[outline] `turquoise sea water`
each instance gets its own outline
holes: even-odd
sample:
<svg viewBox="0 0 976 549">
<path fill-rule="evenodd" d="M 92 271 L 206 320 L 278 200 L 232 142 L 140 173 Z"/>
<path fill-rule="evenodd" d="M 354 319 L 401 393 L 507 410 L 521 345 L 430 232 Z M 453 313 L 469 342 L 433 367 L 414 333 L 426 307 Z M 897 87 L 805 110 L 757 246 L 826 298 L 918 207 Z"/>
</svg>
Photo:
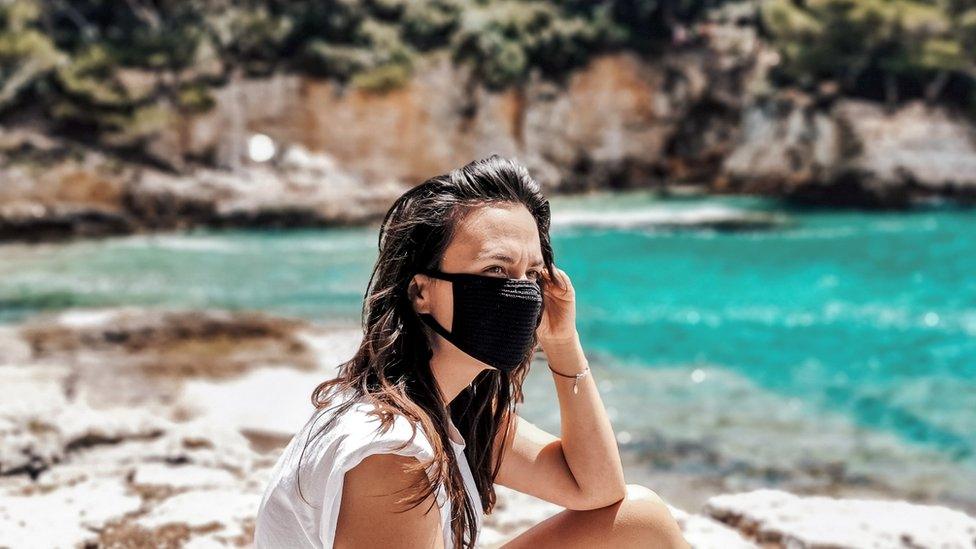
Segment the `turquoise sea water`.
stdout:
<svg viewBox="0 0 976 549">
<path fill-rule="evenodd" d="M 952 494 L 976 485 L 976 212 L 946 208 L 903 213 L 786 210 L 772 202 L 744 198 L 671 200 L 664 202 L 644 194 L 553 199 L 553 214 L 662 210 L 692 212 L 704 207 L 776 212 L 789 217 L 791 225 L 771 230 L 734 232 L 632 228 L 597 229 L 561 225 L 553 230 L 556 263 L 570 275 L 577 290 L 579 329 L 587 351 L 600 368 L 601 389 L 624 443 L 637 444 L 661 435 L 707 442 L 733 459 L 790 465 L 815 459 L 844 461 L 851 470 L 895 483 L 912 473 L 921 484 L 943 483 Z M 41 310 L 126 304 L 255 308 L 333 323 L 357 323 L 362 296 L 376 253 L 376 227 L 332 230 L 201 232 L 184 235 L 141 236 L 65 244 L 0 246 L 0 322 L 12 322 Z M 534 371 L 526 394 L 551 394 L 551 381 Z M 534 409 L 538 422 L 556 430 L 558 421 L 541 405 Z"/>
</svg>

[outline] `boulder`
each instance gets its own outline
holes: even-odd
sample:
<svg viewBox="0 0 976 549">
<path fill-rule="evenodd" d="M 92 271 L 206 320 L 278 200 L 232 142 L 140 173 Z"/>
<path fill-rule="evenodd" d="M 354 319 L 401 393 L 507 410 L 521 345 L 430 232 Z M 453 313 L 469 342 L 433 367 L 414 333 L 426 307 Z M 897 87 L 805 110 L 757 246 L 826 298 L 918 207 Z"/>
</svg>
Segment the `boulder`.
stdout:
<svg viewBox="0 0 976 549">
<path fill-rule="evenodd" d="M 976 545 L 976 519 L 961 512 L 941 506 L 913 504 L 895 500 L 839 499 L 822 496 L 800 496 L 776 490 L 757 490 L 752 492 L 716 496 L 708 500 L 703 509 L 705 514 L 737 529 L 766 547 L 805 549 L 891 547 L 933 547 L 967 549 Z"/>
</svg>

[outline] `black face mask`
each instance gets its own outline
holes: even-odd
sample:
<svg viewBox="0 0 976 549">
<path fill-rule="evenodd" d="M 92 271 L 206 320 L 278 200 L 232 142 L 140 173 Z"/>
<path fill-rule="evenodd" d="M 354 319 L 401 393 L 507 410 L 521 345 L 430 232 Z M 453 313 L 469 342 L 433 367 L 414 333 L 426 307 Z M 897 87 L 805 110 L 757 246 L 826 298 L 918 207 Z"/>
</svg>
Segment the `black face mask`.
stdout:
<svg viewBox="0 0 976 549">
<path fill-rule="evenodd" d="M 448 331 L 429 314 L 420 314 L 422 321 L 465 353 L 500 370 L 509 371 L 519 366 L 532 347 L 535 332 L 542 319 L 543 292 L 539 282 L 479 275 L 468 273 L 447 273 L 437 270 L 424 270 L 420 272 L 435 278 L 451 281 L 453 289 L 453 318 L 452 331 Z"/>
</svg>

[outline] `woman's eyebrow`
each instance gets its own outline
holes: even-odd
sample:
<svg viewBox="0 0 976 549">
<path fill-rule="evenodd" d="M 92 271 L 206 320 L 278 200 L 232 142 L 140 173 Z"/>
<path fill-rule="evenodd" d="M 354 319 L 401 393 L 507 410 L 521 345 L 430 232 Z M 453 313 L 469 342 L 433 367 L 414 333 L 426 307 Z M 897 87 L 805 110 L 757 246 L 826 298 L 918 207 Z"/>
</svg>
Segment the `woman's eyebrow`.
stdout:
<svg viewBox="0 0 976 549">
<path fill-rule="evenodd" d="M 479 254 L 478 259 L 494 259 L 502 261 L 510 264 L 515 263 L 515 260 L 510 256 L 502 252 Z M 542 259 L 537 259 L 530 265 L 535 267 L 544 265 Z"/>
</svg>

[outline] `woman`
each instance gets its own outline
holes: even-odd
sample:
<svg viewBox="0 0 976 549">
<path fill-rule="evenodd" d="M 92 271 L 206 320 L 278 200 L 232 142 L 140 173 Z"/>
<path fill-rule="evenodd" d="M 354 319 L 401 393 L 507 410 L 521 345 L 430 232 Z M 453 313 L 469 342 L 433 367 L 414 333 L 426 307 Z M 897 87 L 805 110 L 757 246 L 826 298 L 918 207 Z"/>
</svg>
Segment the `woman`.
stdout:
<svg viewBox="0 0 976 549">
<path fill-rule="evenodd" d="M 526 530 L 504 547 L 688 547 L 666 505 L 649 489 L 625 483 L 614 435 L 575 329 L 575 294 L 567 274 L 554 266 L 549 234 L 550 206 L 524 166 L 495 155 L 423 182 L 402 195 L 389 210 L 380 228 L 379 253 L 363 304 L 364 337 L 354 357 L 340 367 L 339 376 L 320 385 L 312 395 L 317 410 L 279 458 L 258 513 L 255 537 L 257 547 L 474 547 L 484 514 L 493 511 L 496 483 L 560 505 L 566 510 Z M 514 406 L 522 399 L 521 386 L 537 344 L 548 359 L 560 406 L 561 432 L 558 438 L 518 416 Z"/>
</svg>

